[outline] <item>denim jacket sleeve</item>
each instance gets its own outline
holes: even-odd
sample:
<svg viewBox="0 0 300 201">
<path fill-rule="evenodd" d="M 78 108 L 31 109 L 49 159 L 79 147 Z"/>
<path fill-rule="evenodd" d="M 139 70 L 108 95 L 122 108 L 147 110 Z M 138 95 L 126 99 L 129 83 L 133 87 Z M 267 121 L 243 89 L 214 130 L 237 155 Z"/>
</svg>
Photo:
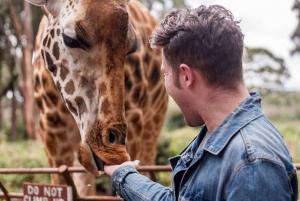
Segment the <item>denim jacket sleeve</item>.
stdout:
<svg viewBox="0 0 300 201">
<path fill-rule="evenodd" d="M 283 166 L 279 164 L 265 160 L 258 159 L 254 161 L 247 164 L 241 165 L 236 172 L 232 177 L 227 189 L 226 194 L 226 200 L 231 201 L 241 201 L 239 200 L 248 201 L 261 201 L 270 200 L 274 201 L 291 200 L 291 188 L 288 176 Z"/>
<path fill-rule="evenodd" d="M 111 178 L 111 185 L 113 190 L 122 198 L 129 201 L 130 200 L 156 201 L 162 201 L 173 200 L 172 190 L 148 179 L 147 177 L 140 174 L 138 172 L 134 167 L 127 165 L 129 166 L 123 166 L 117 169 L 113 174 Z"/>
</svg>

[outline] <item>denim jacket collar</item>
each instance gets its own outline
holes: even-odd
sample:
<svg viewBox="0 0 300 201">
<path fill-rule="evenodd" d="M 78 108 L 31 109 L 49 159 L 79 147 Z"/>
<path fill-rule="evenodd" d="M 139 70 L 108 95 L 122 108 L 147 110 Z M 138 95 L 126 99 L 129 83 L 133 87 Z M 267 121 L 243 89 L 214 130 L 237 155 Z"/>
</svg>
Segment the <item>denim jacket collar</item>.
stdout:
<svg viewBox="0 0 300 201">
<path fill-rule="evenodd" d="M 229 141 L 239 130 L 252 121 L 257 118 L 263 115 L 261 107 L 261 96 L 257 93 L 250 93 L 251 96 L 242 102 L 234 111 L 230 113 L 227 117 L 216 130 L 213 134 L 209 139 L 205 147 L 205 150 L 215 155 L 219 154 L 226 146 Z"/>
</svg>

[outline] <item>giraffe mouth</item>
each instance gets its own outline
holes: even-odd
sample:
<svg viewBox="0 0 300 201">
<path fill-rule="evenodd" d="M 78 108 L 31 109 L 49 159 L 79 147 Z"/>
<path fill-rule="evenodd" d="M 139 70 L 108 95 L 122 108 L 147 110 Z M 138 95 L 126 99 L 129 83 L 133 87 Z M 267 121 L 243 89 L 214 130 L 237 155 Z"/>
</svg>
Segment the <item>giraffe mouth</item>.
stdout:
<svg viewBox="0 0 300 201">
<path fill-rule="evenodd" d="M 93 158 L 98 169 L 98 171 L 104 172 L 104 164 L 105 164 L 92 150 Z"/>
</svg>

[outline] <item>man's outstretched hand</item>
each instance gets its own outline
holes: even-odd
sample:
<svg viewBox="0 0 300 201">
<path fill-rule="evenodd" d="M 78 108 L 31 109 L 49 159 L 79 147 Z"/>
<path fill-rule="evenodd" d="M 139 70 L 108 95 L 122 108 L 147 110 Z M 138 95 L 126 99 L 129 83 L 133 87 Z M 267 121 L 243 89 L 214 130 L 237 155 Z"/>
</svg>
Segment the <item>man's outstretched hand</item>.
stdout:
<svg viewBox="0 0 300 201">
<path fill-rule="evenodd" d="M 127 161 L 119 165 L 105 165 L 104 168 L 105 173 L 109 176 L 112 176 L 113 172 L 117 169 L 122 166 L 129 165 L 130 165 L 136 168 L 138 167 L 140 162 L 139 160 L 134 160 L 136 161 Z"/>
</svg>

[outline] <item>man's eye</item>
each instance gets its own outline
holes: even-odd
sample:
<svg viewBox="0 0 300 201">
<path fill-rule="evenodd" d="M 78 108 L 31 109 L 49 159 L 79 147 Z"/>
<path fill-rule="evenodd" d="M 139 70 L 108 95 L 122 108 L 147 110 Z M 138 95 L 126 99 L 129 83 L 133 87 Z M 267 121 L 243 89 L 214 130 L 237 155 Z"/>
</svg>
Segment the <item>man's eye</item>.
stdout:
<svg viewBox="0 0 300 201">
<path fill-rule="evenodd" d="M 62 36 L 63 36 L 63 40 L 66 46 L 68 46 L 70 48 L 81 48 L 81 46 L 77 40 L 68 36 L 63 33 Z"/>
</svg>

